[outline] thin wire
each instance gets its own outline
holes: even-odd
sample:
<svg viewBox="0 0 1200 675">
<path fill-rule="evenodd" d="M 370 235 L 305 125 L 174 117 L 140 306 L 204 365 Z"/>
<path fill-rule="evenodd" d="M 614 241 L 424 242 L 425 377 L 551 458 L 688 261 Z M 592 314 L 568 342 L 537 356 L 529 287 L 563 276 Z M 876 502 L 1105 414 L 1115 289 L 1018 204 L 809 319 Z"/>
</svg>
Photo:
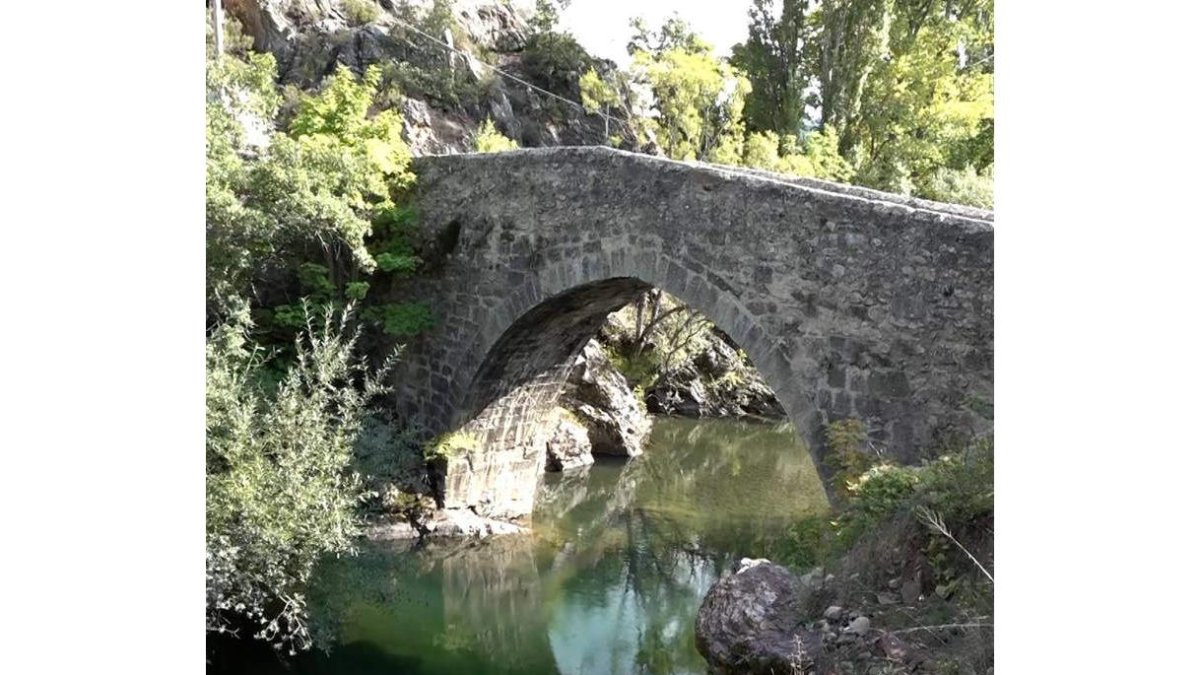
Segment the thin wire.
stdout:
<svg viewBox="0 0 1200 675">
<path fill-rule="evenodd" d="M 977 65 L 984 63 L 994 58 L 994 53 L 987 56 L 969 64 L 963 67 L 963 71 Z"/>
<path fill-rule="evenodd" d="M 629 127 L 628 121 L 597 111 L 593 113 L 580 103 L 563 97 L 501 70 L 481 60 L 477 59 L 472 55 L 456 48 L 439 39 L 428 34 L 404 20 L 396 17 L 396 21 L 408 27 L 416 33 L 444 49 L 451 51 L 467 58 L 469 62 L 473 61 L 491 70 L 497 74 L 519 83 L 553 98 L 574 106 L 589 115 L 596 115 Z"/>
</svg>

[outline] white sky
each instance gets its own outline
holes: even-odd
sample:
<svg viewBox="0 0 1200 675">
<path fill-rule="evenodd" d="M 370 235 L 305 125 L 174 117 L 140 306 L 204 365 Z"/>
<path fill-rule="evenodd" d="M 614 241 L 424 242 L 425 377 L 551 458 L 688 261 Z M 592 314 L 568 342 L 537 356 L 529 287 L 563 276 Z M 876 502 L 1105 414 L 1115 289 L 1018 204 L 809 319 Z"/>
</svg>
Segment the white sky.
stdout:
<svg viewBox="0 0 1200 675">
<path fill-rule="evenodd" d="M 623 66 L 629 62 L 625 47 L 632 33 L 628 23 L 633 17 L 643 16 L 651 29 L 658 29 L 667 17 L 677 11 L 701 37 L 714 45 L 718 54 L 727 56 L 732 45 L 745 39 L 748 21 L 749 0 L 573 0 L 561 17 L 560 28 L 570 32 L 592 54 L 612 60 Z"/>
</svg>

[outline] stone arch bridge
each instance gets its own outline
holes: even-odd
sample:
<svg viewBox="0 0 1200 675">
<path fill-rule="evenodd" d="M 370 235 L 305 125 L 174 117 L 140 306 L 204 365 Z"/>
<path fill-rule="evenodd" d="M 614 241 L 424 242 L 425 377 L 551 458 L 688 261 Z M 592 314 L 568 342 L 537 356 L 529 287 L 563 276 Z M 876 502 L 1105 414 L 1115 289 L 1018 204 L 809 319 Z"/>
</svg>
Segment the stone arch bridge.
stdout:
<svg viewBox="0 0 1200 675">
<path fill-rule="evenodd" d="M 409 344 L 395 377 L 399 411 L 432 434 L 465 429 L 480 445 L 449 460 L 441 496 L 444 508 L 472 508 L 491 517 L 529 514 L 544 459 L 545 415 L 553 407 L 575 357 L 608 315 L 654 285 L 702 312 L 749 353 L 821 467 L 824 424 L 850 416 L 865 420 L 873 440 L 900 461 L 913 462 L 949 436 L 985 431 L 991 427 L 993 339 L 993 230 L 991 213 L 814 180 L 668 160 L 602 148 L 552 148 L 494 154 L 427 157 L 414 160 L 420 178 L 415 196 L 423 236 L 439 250 L 429 275 L 395 286 L 392 299 L 428 301 L 439 321 L 436 329 Z"/>
</svg>

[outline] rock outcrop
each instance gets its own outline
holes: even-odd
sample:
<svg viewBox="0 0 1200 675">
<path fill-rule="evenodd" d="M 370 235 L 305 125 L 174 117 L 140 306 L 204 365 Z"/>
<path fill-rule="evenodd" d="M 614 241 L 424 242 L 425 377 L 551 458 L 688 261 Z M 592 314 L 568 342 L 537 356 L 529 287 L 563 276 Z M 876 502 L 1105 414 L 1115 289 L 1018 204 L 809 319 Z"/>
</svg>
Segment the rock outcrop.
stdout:
<svg viewBox="0 0 1200 675">
<path fill-rule="evenodd" d="M 589 341 L 576 360 L 567 382 L 561 401 L 562 405 L 573 412 L 587 428 L 592 453 L 628 457 L 640 455 L 652 424 L 641 402 L 630 388 L 626 380 L 611 364 L 595 339 Z"/>
<path fill-rule="evenodd" d="M 604 74 L 617 68 L 614 63 L 591 57 L 580 48 L 550 40 L 538 44 L 531 23 L 534 3 L 530 0 L 451 0 L 447 14 L 431 0 L 380 0 L 364 13 L 351 12 L 339 0 L 227 0 L 228 14 L 240 22 L 257 50 L 275 55 L 280 81 L 311 89 L 341 65 L 360 74 L 375 63 L 383 67 L 384 88 L 390 90 L 386 104 L 405 116 L 404 134 L 415 156 L 471 152 L 471 135 L 486 119 L 492 119 L 500 131 L 525 147 L 561 145 L 608 145 L 610 134 L 621 136 L 624 147 L 635 143 L 623 124 L 607 125 L 601 116 L 587 114 L 580 106 L 563 103 L 562 99 L 579 102 L 578 77 L 592 67 Z M 620 118 L 627 117 L 626 105 L 613 107 L 608 114 Z M 527 82 L 558 95 L 558 99 L 521 82 Z M 520 80 L 497 76 L 494 67 Z"/>
<path fill-rule="evenodd" d="M 715 333 L 707 338 L 708 345 L 683 366 L 659 381 L 647 392 L 646 403 L 650 412 L 689 417 L 739 417 L 750 416 L 777 419 L 785 418 L 786 413 L 770 387 L 740 353 L 721 336 Z"/>
<path fill-rule="evenodd" d="M 805 629 L 802 623 L 804 600 L 809 590 L 801 579 L 785 568 L 765 560 L 743 559 L 736 570 L 722 576 L 706 595 L 699 610 L 695 631 L 697 648 L 717 673 L 758 674 L 812 672 L 820 656 L 821 636 L 819 632 Z"/>
<path fill-rule="evenodd" d="M 546 471 L 565 471 L 588 466 L 594 463 L 588 429 L 575 420 L 571 414 L 563 411 L 547 442 Z"/>
</svg>

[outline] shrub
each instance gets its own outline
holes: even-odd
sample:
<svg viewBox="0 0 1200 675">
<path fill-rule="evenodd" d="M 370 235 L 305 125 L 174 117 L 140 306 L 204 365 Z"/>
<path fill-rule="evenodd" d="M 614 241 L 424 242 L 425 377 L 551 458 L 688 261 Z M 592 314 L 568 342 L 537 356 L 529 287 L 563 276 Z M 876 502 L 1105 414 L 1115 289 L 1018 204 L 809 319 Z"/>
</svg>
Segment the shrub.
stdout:
<svg viewBox="0 0 1200 675">
<path fill-rule="evenodd" d="M 536 34 L 530 38 L 524 50 L 524 66 L 534 83 L 548 90 L 560 93 L 567 92 L 567 98 L 574 98 L 570 94 L 578 84 L 579 79 L 593 63 L 593 59 L 581 45 L 569 34 L 550 31 Z"/>
<path fill-rule="evenodd" d="M 874 464 L 878 457 L 867 450 L 867 428 L 861 420 L 850 418 L 829 423 L 825 429 L 825 439 L 829 452 L 826 458 L 826 464 L 833 470 L 835 487 L 842 496 L 847 496 L 848 486 L 857 479 Z"/>
<path fill-rule="evenodd" d="M 480 153 L 501 152 L 519 148 L 517 142 L 507 137 L 496 129 L 493 122 L 489 117 L 472 136 L 472 145 L 475 151 Z"/>
<path fill-rule="evenodd" d="M 326 264 L 327 280 L 339 287 L 352 273 L 373 271 L 377 264 L 364 243 L 374 220 L 395 209 L 394 197 L 415 179 L 408 169 L 411 155 L 401 135 L 402 120 L 393 110 L 367 117 L 381 75 L 377 68 L 369 68 L 361 83 L 345 68 L 339 68 L 318 93 L 300 95 L 287 133 L 270 133 L 266 148 L 247 148 L 241 120 L 247 111 L 274 124 L 279 98 L 274 88 L 274 60 L 252 55 L 247 63 L 231 57 L 209 67 L 208 166 L 206 185 L 207 273 L 210 306 L 222 311 L 225 299 L 245 296 L 253 284 L 260 297 L 267 278 L 278 288 L 280 273 L 298 269 L 318 251 L 326 261 L 340 261 L 337 266 Z"/>
<path fill-rule="evenodd" d="M 342 0 L 342 4 L 347 16 L 348 22 L 352 25 L 363 25 L 371 23 L 375 21 L 379 18 L 379 7 L 371 0 Z"/>
<path fill-rule="evenodd" d="M 478 438 L 471 433 L 461 430 L 445 433 L 426 444 L 424 454 L 427 460 L 446 459 L 459 455 L 463 452 L 482 449 L 481 443 Z"/>
<path fill-rule="evenodd" d="M 311 314 L 295 346 L 298 359 L 274 389 L 258 379 L 261 354 L 248 348 L 244 333 L 251 327 L 244 311 L 213 333 L 206 344 L 206 628 L 215 631 L 235 631 L 239 623 L 253 626 L 254 636 L 294 651 L 310 646 L 304 588 L 320 556 L 352 551 L 352 538 L 360 531 L 353 510 L 363 490 L 359 478 L 349 471 L 353 447 L 372 398 L 385 392 L 382 370 L 372 370 L 353 354 L 359 333 L 350 331 L 348 310 L 336 324 L 332 311 L 315 323 Z"/>
</svg>

